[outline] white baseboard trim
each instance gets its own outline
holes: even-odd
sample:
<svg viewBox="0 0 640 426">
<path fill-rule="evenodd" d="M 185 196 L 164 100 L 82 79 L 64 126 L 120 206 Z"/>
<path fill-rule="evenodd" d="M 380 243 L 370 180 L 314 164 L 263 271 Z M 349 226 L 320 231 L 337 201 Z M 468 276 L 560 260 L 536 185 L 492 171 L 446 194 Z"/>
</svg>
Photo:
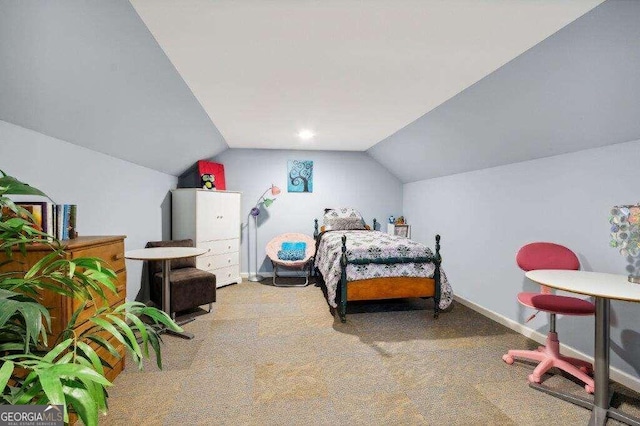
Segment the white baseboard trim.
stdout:
<svg viewBox="0 0 640 426">
<path fill-rule="evenodd" d="M 535 330 L 534 330 L 504 316 L 465 299 L 455 294 L 454 299 L 461 304 L 524 336 L 544 345 L 547 336 Z M 615 381 L 637 392 L 640 392 L 640 378 L 633 376 L 614 367 L 610 367 L 610 378 Z M 562 354 L 586 360 L 592 363 L 595 362 L 593 358 L 571 347 L 565 345 L 561 343 Z"/>
<path fill-rule="evenodd" d="M 258 274 L 266 278 L 270 278 L 274 276 L 273 272 L 261 272 Z M 243 272 L 242 271 L 240 275 L 242 279 L 247 279 L 249 276 L 254 275 L 253 273 Z"/>
</svg>

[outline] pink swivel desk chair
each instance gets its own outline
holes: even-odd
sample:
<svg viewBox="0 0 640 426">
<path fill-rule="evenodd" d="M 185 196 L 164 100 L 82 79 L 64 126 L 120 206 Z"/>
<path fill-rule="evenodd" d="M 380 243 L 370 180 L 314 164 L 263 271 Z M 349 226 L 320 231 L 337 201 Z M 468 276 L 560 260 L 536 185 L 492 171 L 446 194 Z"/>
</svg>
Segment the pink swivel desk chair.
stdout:
<svg viewBox="0 0 640 426">
<path fill-rule="evenodd" d="M 585 361 L 560 354 L 558 336 L 556 332 L 556 315 L 594 315 L 595 307 L 593 303 L 578 298 L 551 294 L 551 289 L 541 285 L 541 293 L 520 292 L 517 297 L 519 302 L 524 305 L 550 314 L 550 327 L 546 340 L 546 346 L 541 346 L 536 350 L 509 350 L 507 354 L 503 355 L 503 360 L 508 364 L 513 364 L 515 356 L 540 362 L 528 378 L 531 383 L 540 383 L 542 375 L 553 367 L 559 368 L 577 378 L 585 383 L 585 390 L 589 393 L 594 393 L 594 381 L 587 373 L 592 373 L 592 365 Z M 538 242 L 524 245 L 517 254 L 516 259 L 518 266 L 525 271 L 542 269 L 578 270 L 580 266 L 578 258 L 570 249 L 557 244 L 545 242 Z"/>
</svg>

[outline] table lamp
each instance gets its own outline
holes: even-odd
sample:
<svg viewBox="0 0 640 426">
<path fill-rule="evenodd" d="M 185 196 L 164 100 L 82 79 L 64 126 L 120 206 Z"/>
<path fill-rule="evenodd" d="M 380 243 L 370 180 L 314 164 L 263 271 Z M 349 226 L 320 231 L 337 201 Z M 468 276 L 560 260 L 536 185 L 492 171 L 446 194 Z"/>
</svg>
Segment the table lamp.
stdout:
<svg viewBox="0 0 640 426">
<path fill-rule="evenodd" d="M 640 204 L 635 205 L 628 205 L 616 206 L 612 208 L 609 220 L 611 227 L 611 238 L 610 245 L 619 249 L 620 254 L 626 257 L 629 263 L 626 269 L 629 273 L 628 280 L 633 283 L 640 284 L 640 277 L 637 264 L 635 260 L 640 254 Z"/>
<path fill-rule="evenodd" d="M 254 282 L 258 282 L 264 279 L 264 277 L 258 274 L 258 256 L 257 233 L 257 219 L 260 214 L 260 204 L 264 205 L 265 207 L 269 207 L 275 200 L 275 198 L 265 198 L 265 196 L 269 191 L 273 197 L 277 196 L 281 191 L 278 187 L 272 184 L 258 199 L 254 206 L 250 211 L 250 215 L 254 218 L 255 240 L 255 273 L 249 276 L 247 280 Z"/>
</svg>

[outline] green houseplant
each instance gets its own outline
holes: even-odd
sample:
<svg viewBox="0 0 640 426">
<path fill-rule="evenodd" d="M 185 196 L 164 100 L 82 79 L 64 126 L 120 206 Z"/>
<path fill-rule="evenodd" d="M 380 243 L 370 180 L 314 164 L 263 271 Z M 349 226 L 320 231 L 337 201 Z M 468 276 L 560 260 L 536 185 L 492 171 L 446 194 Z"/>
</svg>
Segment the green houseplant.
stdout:
<svg viewBox="0 0 640 426">
<path fill-rule="evenodd" d="M 75 412 L 86 425 L 98 425 L 98 415 L 107 411 L 107 387 L 112 384 L 105 378 L 105 362 L 95 350 L 100 347 L 116 357 L 121 357 L 105 335 L 115 337 L 124 347 L 138 367 L 142 368 L 144 358 L 149 358 L 151 346 L 159 368 L 161 364 L 160 338 L 157 331 L 162 327 L 181 330 L 165 312 L 138 302 L 127 302 L 115 308 L 106 305 L 106 292 L 116 292 L 113 280 L 117 276 L 97 258 L 64 259 L 64 245 L 38 229 L 31 215 L 8 198 L 6 194 L 24 194 L 46 196 L 43 192 L 0 172 L 0 265 L 5 270 L 13 271 L 11 264 L 19 261 L 29 244 L 45 244 L 51 251 L 26 272 L 8 272 L 0 273 L 0 404 L 59 404 L 65 407 L 65 422 L 69 421 L 68 410 Z M 39 293 L 42 289 L 83 301 L 55 342 L 47 342 L 51 319 L 49 310 L 39 302 Z M 76 319 L 86 303 L 92 300 L 98 308 L 89 320 L 91 326 L 79 334 L 74 330 Z"/>
</svg>

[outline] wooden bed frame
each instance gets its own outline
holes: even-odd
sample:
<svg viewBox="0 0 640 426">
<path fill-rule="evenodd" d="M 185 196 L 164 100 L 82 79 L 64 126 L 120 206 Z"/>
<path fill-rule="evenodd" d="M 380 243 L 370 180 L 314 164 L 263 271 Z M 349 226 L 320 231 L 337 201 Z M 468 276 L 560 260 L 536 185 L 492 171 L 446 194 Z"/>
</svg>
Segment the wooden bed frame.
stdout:
<svg viewBox="0 0 640 426">
<path fill-rule="evenodd" d="M 341 269 L 340 292 L 340 302 L 338 306 L 338 313 L 342 323 L 346 322 L 346 312 L 347 302 L 352 301 L 373 300 L 403 298 L 434 298 L 434 319 L 439 317 L 439 306 L 441 291 L 441 277 L 440 268 L 442 260 L 440 253 L 440 235 L 435 236 L 435 255 L 415 258 L 367 259 L 355 259 L 349 260 L 346 255 L 346 235 L 342 235 L 342 253 L 340 261 Z M 435 263 L 435 268 L 433 278 L 415 277 L 393 277 L 379 278 L 351 281 L 347 281 L 346 274 L 347 264 L 362 264 L 379 264 L 410 263 Z M 315 219 L 315 226 L 314 237 L 317 241 L 319 236 L 317 219 Z M 376 230 L 377 220 L 373 219 L 373 229 Z"/>
</svg>

